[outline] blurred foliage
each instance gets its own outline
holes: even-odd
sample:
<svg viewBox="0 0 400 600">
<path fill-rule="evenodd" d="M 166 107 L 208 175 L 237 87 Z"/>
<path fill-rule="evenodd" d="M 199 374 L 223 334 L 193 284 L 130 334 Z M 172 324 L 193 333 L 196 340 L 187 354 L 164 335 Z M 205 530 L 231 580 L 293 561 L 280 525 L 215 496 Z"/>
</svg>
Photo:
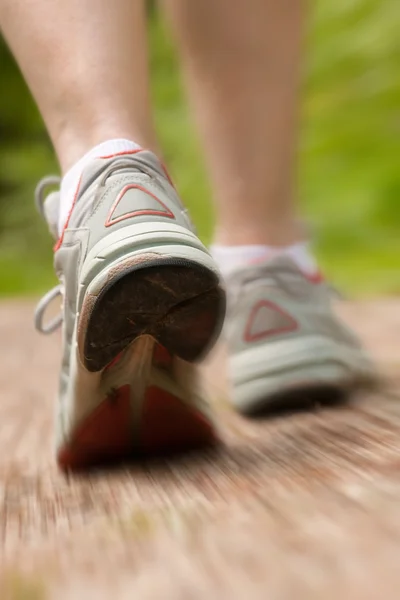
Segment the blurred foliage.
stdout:
<svg viewBox="0 0 400 600">
<path fill-rule="evenodd" d="M 306 217 L 310 221 L 318 255 L 326 271 L 338 284 L 354 294 L 400 293 L 400 173 L 399 165 L 400 95 L 398 68 L 400 61 L 400 37 L 398 33 L 397 0 L 316 0 L 311 8 L 306 53 L 300 153 L 300 195 Z M 54 282 L 51 266 L 51 241 L 33 206 L 32 198 L 35 181 L 46 173 L 57 171 L 55 160 L 41 120 L 24 83 L 5 45 L 0 42 L 0 294 L 37 293 Z M 210 241 L 213 222 L 209 188 L 199 148 L 184 101 L 175 51 L 157 12 L 152 10 L 149 25 L 154 99 L 157 124 L 171 171 L 204 240 Z"/>
<path fill-rule="evenodd" d="M 54 279 L 51 268 L 52 258 L 50 250 L 51 244 L 44 227 L 36 213 L 32 200 L 36 180 L 50 169 L 56 171 L 56 163 L 40 117 L 25 84 L 18 71 L 6 47 L 0 40 L 0 76 L 2 94 L 0 92 L 0 293 L 4 294 L 36 292 L 48 286 Z"/>
</svg>

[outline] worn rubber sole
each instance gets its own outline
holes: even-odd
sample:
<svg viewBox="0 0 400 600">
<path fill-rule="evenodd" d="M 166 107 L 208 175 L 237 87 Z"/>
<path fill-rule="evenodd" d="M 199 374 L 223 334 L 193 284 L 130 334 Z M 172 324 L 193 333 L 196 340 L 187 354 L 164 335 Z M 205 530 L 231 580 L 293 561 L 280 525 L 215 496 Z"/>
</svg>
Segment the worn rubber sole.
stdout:
<svg viewBox="0 0 400 600">
<path fill-rule="evenodd" d="M 157 264 L 156 260 L 148 265 L 135 266 L 128 271 L 113 279 L 103 290 L 92 307 L 87 327 L 84 345 L 84 365 L 90 371 L 100 371 L 122 350 L 135 339 L 141 335 L 147 334 L 153 337 L 172 354 L 190 362 L 198 360 L 214 342 L 221 330 L 225 308 L 224 294 L 220 287 L 217 275 L 191 261 L 174 259 Z"/>
</svg>

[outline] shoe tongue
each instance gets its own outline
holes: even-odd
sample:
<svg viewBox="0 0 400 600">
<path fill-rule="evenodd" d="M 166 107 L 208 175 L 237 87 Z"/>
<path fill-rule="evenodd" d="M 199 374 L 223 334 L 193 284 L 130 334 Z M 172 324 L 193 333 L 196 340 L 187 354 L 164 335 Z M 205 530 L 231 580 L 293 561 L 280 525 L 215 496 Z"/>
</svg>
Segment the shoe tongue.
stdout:
<svg viewBox="0 0 400 600">
<path fill-rule="evenodd" d="M 50 193 L 46 198 L 43 204 L 43 212 L 50 232 L 54 239 L 58 239 L 58 223 L 59 219 L 60 197 L 60 193 L 55 191 Z"/>
</svg>

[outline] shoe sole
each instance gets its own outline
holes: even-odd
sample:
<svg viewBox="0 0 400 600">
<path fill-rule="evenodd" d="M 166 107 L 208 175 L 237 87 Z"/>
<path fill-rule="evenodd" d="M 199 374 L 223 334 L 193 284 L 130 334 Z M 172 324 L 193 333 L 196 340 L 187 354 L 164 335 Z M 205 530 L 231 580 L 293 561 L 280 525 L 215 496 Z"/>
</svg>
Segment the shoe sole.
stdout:
<svg viewBox="0 0 400 600">
<path fill-rule="evenodd" d="M 221 330 L 225 311 L 225 296 L 216 273 L 196 261 L 159 256 L 135 255 L 118 262 L 117 268 L 108 269 L 109 273 L 106 283 L 92 295 L 90 286 L 85 294 L 80 313 L 77 330 L 78 355 L 87 375 L 97 377 L 99 382 L 96 391 L 104 389 L 104 394 L 78 424 L 58 450 L 58 464 L 64 469 L 79 469 L 139 455 L 180 451 L 217 442 L 218 437 L 213 423 L 193 390 L 195 382 L 191 364 L 201 359 L 214 344 Z M 100 276 L 104 279 L 104 268 Z"/>
<path fill-rule="evenodd" d="M 243 352 L 232 359 L 230 364 L 233 394 L 233 403 L 238 411 L 250 416 L 292 408 L 300 408 L 314 404 L 329 404 L 343 399 L 354 389 L 373 386 L 377 376 L 370 362 L 362 351 L 350 349 L 332 340 L 316 336 L 302 339 L 271 343 L 269 347 L 257 348 Z"/>
<path fill-rule="evenodd" d="M 219 439 L 213 421 L 197 404 L 188 402 L 188 398 L 174 390 L 170 391 L 161 383 L 150 384 L 142 390 L 143 382 L 131 377 L 130 383 L 121 383 L 111 387 L 94 409 L 82 420 L 69 437 L 69 441 L 58 449 L 57 458 L 60 469 L 67 471 L 73 471 L 105 466 L 118 462 L 149 456 L 193 450 L 216 444 Z M 162 356 L 164 362 L 168 356 L 169 365 L 173 364 L 174 359 L 161 345 L 155 344 L 150 364 L 152 370 L 160 367 L 159 360 Z M 149 341 L 142 337 L 135 342 Z M 109 366 L 110 371 L 114 365 Z"/>
<path fill-rule="evenodd" d="M 155 260 L 148 264 L 128 267 L 122 276 L 117 276 L 105 286 L 91 308 L 85 333 L 83 356 L 84 365 L 90 371 L 100 371 L 133 340 L 142 335 L 150 335 L 171 353 L 189 362 L 197 361 L 214 342 L 222 321 L 221 315 L 224 309 L 222 295 L 217 275 L 195 263 L 188 260 L 165 259 L 159 261 Z"/>
</svg>

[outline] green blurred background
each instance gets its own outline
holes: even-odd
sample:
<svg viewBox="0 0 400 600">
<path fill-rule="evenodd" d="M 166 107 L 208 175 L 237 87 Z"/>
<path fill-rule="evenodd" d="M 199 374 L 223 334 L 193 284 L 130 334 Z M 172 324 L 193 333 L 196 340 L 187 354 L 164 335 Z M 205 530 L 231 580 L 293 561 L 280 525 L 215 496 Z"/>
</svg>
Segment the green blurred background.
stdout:
<svg viewBox="0 0 400 600">
<path fill-rule="evenodd" d="M 311 223 L 316 250 L 324 269 L 337 285 L 353 296 L 400 293 L 400 160 L 399 145 L 400 123 L 400 85 L 399 80 L 400 48 L 398 0 L 317 0 L 312 4 L 309 21 L 302 107 L 302 126 L 300 146 L 300 197 L 305 216 Z M 53 284 L 51 241 L 33 206 L 33 190 L 37 179 L 50 172 L 57 172 L 57 166 L 40 118 L 23 81 L 5 45 L 0 42 L 0 295 L 37 294 Z M 176 57 L 171 41 L 156 11 L 152 11 L 149 18 L 152 78 L 157 124 L 171 172 L 204 240 L 210 242 L 213 222 L 210 191 L 199 147 L 184 100 Z"/>
</svg>

